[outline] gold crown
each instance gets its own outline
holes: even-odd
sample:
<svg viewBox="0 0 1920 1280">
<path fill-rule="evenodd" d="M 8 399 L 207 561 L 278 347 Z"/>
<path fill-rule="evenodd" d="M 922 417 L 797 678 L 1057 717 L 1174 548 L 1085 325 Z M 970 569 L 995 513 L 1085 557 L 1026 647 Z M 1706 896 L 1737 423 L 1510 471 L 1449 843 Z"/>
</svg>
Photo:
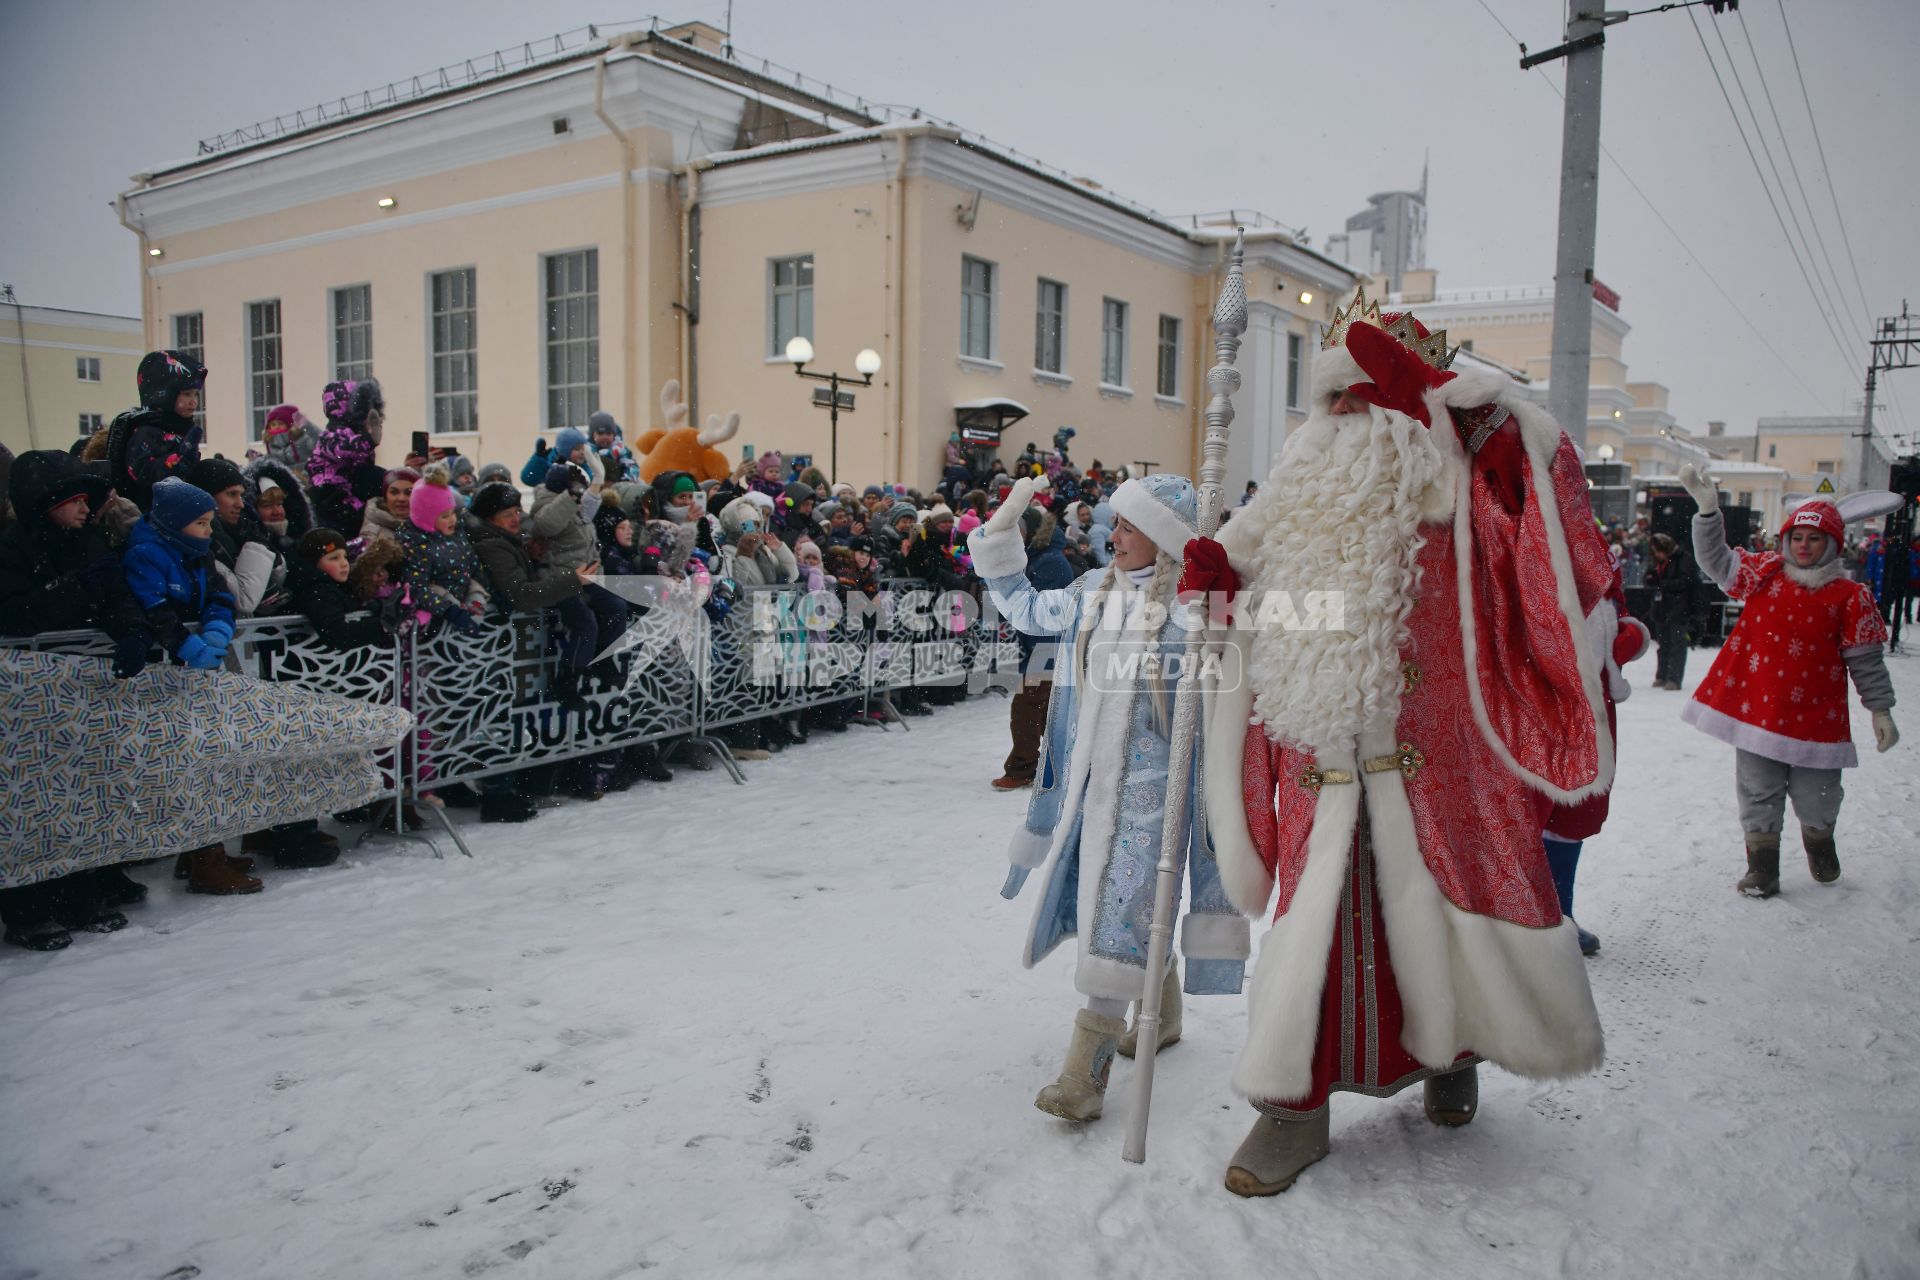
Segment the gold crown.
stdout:
<svg viewBox="0 0 1920 1280">
<path fill-rule="evenodd" d="M 1352 303 L 1346 309 L 1337 309 L 1323 339 L 1322 350 L 1345 346 L 1348 328 L 1356 321 L 1371 324 L 1394 338 L 1417 355 L 1425 363 L 1439 372 L 1448 370 L 1458 351 L 1458 347 L 1448 348 L 1444 328 L 1423 338 L 1419 335 L 1413 316 L 1409 312 L 1393 313 L 1390 320 L 1383 319 L 1379 302 L 1368 300 L 1361 284 Z"/>
</svg>

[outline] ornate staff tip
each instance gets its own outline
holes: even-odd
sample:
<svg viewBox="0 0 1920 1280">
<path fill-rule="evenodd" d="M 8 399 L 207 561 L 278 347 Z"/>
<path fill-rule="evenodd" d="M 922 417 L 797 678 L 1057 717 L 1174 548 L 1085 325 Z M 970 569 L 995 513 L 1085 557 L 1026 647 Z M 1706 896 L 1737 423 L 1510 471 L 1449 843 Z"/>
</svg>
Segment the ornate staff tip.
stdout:
<svg viewBox="0 0 1920 1280">
<path fill-rule="evenodd" d="M 1217 301 L 1213 319 L 1216 332 L 1221 335 L 1237 337 L 1245 331 L 1248 321 L 1247 298 L 1244 280 L 1244 228 L 1236 228 L 1236 234 L 1224 283 Z"/>
</svg>

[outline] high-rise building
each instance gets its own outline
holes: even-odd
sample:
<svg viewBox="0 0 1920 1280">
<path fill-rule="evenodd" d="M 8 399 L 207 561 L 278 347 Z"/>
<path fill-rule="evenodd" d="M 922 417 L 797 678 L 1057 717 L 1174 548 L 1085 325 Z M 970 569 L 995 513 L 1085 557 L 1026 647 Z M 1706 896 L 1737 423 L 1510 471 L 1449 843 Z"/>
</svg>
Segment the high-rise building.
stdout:
<svg viewBox="0 0 1920 1280">
<path fill-rule="evenodd" d="M 1344 232 L 1329 236 L 1326 253 L 1349 267 L 1373 277 L 1385 279 L 1389 290 L 1400 291 L 1406 272 L 1422 269 L 1426 266 L 1426 210 L 1427 174 L 1424 166 L 1418 191 L 1390 191 L 1369 196 L 1369 208 L 1348 218 Z"/>
</svg>

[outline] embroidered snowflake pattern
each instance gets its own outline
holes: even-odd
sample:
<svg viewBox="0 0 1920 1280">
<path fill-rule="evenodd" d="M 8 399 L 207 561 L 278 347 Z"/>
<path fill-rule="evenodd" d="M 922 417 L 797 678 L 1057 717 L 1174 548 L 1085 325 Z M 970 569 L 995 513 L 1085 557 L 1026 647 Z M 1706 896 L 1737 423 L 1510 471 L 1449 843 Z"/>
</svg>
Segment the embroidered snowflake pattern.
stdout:
<svg viewBox="0 0 1920 1280">
<path fill-rule="evenodd" d="M 1756 652 L 1750 654 L 1747 661 L 1748 669 L 1750 673 L 1757 673 L 1760 667 L 1762 657 L 1760 653 Z"/>
<path fill-rule="evenodd" d="M 1803 686 L 1795 685 L 1790 692 L 1790 700 L 1796 705 L 1802 703 L 1805 699 L 1805 690 Z"/>
<path fill-rule="evenodd" d="M 1808 646 L 1797 637 L 1790 640 L 1788 646 L 1789 657 L 1798 658 L 1804 655 L 1807 651 Z"/>
<path fill-rule="evenodd" d="M 1752 704 L 1750 700 L 1743 700 L 1740 705 L 1741 714 L 1744 716 L 1750 714 L 1752 709 Z"/>
</svg>

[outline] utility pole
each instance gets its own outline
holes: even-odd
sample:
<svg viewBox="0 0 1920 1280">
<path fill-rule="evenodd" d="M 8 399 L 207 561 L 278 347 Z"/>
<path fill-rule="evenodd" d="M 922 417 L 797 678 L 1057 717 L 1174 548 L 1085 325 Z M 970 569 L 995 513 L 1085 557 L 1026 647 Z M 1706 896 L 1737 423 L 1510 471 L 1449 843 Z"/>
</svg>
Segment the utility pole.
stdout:
<svg viewBox="0 0 1920 1280">
<path fill-rule="evenodd" d="M 1633 12 L 1604 10 L 1601 0 L 1569 0 L 1564 43 L 1534 55 L 1521 45 L 1523 71 L 1553 60 L 1566 58 L 1562 161 L 1548 410 L 1577 445 L 1584 448 L 1588 421 L 1598 174 L 1601 152 L 1600 142 L 1602 63 L 1606 27 L 1627 21 Z M 1737 6 L 1739 0 L 1706 0 L 1717 14 Z"/>
</svg>

